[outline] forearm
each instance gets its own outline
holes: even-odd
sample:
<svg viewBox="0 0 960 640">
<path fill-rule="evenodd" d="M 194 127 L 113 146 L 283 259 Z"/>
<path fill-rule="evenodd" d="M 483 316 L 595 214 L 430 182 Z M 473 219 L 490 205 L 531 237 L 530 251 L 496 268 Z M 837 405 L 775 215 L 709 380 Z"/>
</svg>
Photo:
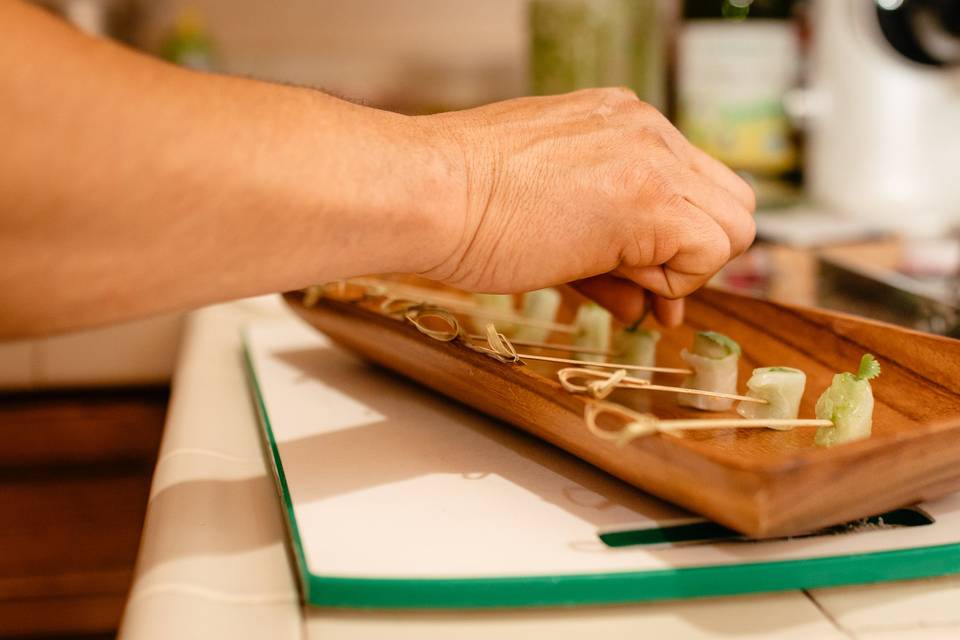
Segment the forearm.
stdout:
<svg viewBox="0 0 960 640">
<path fill-rule="evenodd" d="M 0 44 L 0 248 L 4 263 L 0 279 L 0 335 L 47 332 L 96 324 L 365 273 L 426 270 L 436 252 L 436 236 L 455 226 L 456 212 L 444 209 L 461 200 L 457 163 L 414 119 L 356 106 L 313 91 L 188 72 L 80 35 L 20 3 L 0 3 L 0 22 L 11 25 Z"/>
</svg>

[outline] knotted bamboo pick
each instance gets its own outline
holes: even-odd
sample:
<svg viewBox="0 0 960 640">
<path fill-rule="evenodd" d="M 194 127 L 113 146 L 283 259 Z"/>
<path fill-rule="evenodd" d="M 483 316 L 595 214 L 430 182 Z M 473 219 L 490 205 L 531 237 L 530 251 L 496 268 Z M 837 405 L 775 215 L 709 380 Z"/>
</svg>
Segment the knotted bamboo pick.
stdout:
<svg viewBox="0 0 960 640">
<path fill-rule="evenodd" d="M 806 419 L 745 419 L 739 418 L 662 420 L 651 414 L 640 413 L 615 403 L 600 401 L 595 401 L 587 404 L 584 415 L 585 424 L 590 432 L 599 438 L 614 442 L 615 446 L 622 447 L 637 438 L 658 433 L 671 433 L 676 431 L 733 428 L 807 427 L 833 426 L 830 420 Z M 629 421 L 621 428 L 616 430 L 602 429 L 597 424 L 598 417 L 606 413 L 617 415 Z"/>
<path fill-rule="evenodd" d="M 417 304 L 408 304 L 403 310 L 403 317 L 412 324 L 422 333 L 434 339 L 446 342 L 452 341 L 463 335 L 458 319 L 451 313 L 443 309 Z M 475 345 L 468 343 L 464 343 L 467 347 L 490 356 L 502 362 L 515 362 L 519 361 L 519 355 L 507 338 L 496 330 L 495 325 L 491 324 L 486 325 L 487 337 L 487 345 Z M 438 319 L 449 325 L 447 329 L 433 329 L 426 326 L 421 320 L 430 317 Z"/>
<path fill-rule="evenodd" d="M 578 367 L 568 367 L 558 371 L 558 378 L 565 390 L 574 393 L 582 393 L 586 392 L 596 399 L 603 399 L 616 388 L 632 389 L 652 391 L 661 391 L 721 398 L 761 404 L 768 404 L 767 400 L 753 397 L 705 390 L 652 384 L 648 381 L 636 378 L 628 377 L 625 368 L 613 373 Z M 591 378 L 596 379 L 583 384 L 577 384 L 573 380 Z"/>
<path fill-rule="evenodd" d="M 691 370 L 682 368 L 661 367 L 601 362 L 591 362 L 587 363 L 577 360 L 530 354 L 520 354 L 520 359 L 525 360 L 529 360 L 550 362 L 562 364 L 569 364 L 582 365 L 587 364 L 590 368 L 595 367 L 619 370 L 655 372 L 672 374 L 689 375 L 693 373 Z"/>
<path fill-rule="evenodd" d="M 422 333 L 434 339 L 445 342 L 453 341 L 461 335 L 460 325 L 456 318 L 450 312 L 440 308 L 421 305 L 407 308 L 403 317 L 412 324 Z M 422 320 L 429 317 L 437 318 L 449 325 L 450 329 L 432 329 L 423 324 Z"/>
<path fill-rule="evenodd" d="M 573 353 L 580 353 L 592 355 L 611 356 L 618 356 L 619 352 L 606 349 L 600 349 L 560 343 L 519 340 L 512 337 L 510 340 L 513 345 Z M 469 334 L 465 337 L 472 340 L 487 340 L 486 334 Z"/>
<path fill-rule="evenodd" d="M 497 332 L 493 324 L 487 324 L 487 337 L 488 343 L 486 347 L 478 347 L 474 345 L 468 345 L 472 348 L 492 355 L 496 354 L 508 361 L 526 360 L 541 361 L 565 364 L 573 364 L 584 365 L 582 361 L 563 358 L 522 353 L 518 353 L 512 343 L 501 333 Z M 692 370 L 666 367 L 646 366 L 599 362 L 589 362 L 590 367 L 612 368 L 617 369 L 682 374 L 692 374 Z M 496 336 L 495 340 L 490 338 Z"/>
<path fill-rule="evenodd" d="M 451 312 L 433 306 L 407 300 L 387 299 L 381 306 L 383 311 L 391 315 L 400 314 L 424 334 L 441 341 L 450 341 L 465 336 L 457 319 Z M 490 323 L 486 325 L 486 345 L 479 345 L 466 342 L 466 346 L 503 362 L 517 362 L 525 360 L 543 361 L 570 364 L 584 364 L 580 361 L 518 352 L 510 340 L 496 329 L 494 324 Z M 590 363 L 590 366 L 609 367 L 620 369 L 685 374 L 693 373 L 689 370 L 661 367 L 650 367 L 635 365 L 604 363 Z M 443 320 L 450 327 L 444 331 L 427 328 L 419 319 L 433 317 Z"/>
</svg>

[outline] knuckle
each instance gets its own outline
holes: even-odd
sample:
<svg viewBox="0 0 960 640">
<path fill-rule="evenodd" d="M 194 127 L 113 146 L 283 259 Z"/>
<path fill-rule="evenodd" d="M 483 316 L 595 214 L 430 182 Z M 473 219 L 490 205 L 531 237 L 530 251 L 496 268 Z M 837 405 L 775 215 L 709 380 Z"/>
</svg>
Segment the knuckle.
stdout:
<svg viewBox="0 0 960 640">
<path fill-rule="evenodd" d="M 743 250 L 746 250 L 754 241 L 756 237 L 756 223 L 752 215 L 747 214 L 742 238 Z"/>
<path fill-rule="evenodd" d="M 749 212 L 741 206 L 734 207 L 735 214 L 728 218 L 727 228 L 727 234 L 730 240 L 730 250 L 733 255 L 739 255 L 749 248 L 757 234 L 757 226 Z"/>
<path fill-rule="evenodd" d="M 632 192 L 634 196 L 646 202 L 654 202 L 671 209 L 680 207 L 685 202 L 685 197 L 681 188 L 678 167 L 667 157 L 655 161 L 651 161 L 637 168 L 640 174 Z"/>
<path fill-rule="evenodd" d="M 609 87 L 602 90 L 612 101 L 631 104 L 640 102 L 640 101 L 635 92 L 627 86 L 616 86 L 614 87 Z"/>
<path fill-rule="evenodd" d="M 659 179 L 645 161 L 623 163 L 608 174 L 610 180 L 608 190 L 616 199 L 621 200 L 629 207 L 639 201 L 650 200 L 659 189 Z"/>
<path fill-rule="evenodd" d="M 641 173 L 640 180 L 636 182 L 631 194 L 643 201 L 650 202 L 656 202 L 668 205 L 672 204 L 672 201 L 677 195 L 673 189 L 669 178 L 661 171 L 654 169 L 649 169 Z"/>
<path fill-rule="evenodd" d="M 748 211 L 751 214 L 756 211 L 757 202 L 756 198 L 756 194 L 754 190 L 746 181 L 742 181 L 743 185 L 744 194 Z"/>
<path fill-rule="evenodd" d="M 718 270 L 729 261 L 733 254 L 733 248 L 730 237 L 715 223 L 707 226 L 708 232 L 706 235 L 706 244 L 704 248 L 704 254 L 709 272 L 712 273 Z"/>
<path fill-rule="evenodd" d="M 731 229 L 729 233 L 732 255 L 739 255 L 746 251 L 753 242 L 756 236 L 756 223 L 750 211 L 745 208 L 738 208 L 736 215 L 733 220 Z"/>
<path fill-rule="evenodd" d="M 603 104 L 604 98 L 604 89 L 598 88 L 585 88 L 569 92 L 560 96 L 564 99 L 569 99 L 571 102 L 578 103 L 583 107 L 599 103 Z"/>
<path fill-rule="evenodd" d="M 732 247 L 731 240 L 721 226 L 709 216 L 700 212 L 694 212 L 686 208 L 680 222 L 686 251 L 694 260 L 691 271 L 701 274 L 712 274 L 727 262 L 732 254 Z"/>
<path fill-rule="evenodd" d="M 635 199 L 638 192 L 642 190 L 644 184 L 648 178 L 647 173 L 643 167 L 636 164 L 628 164 L 621 167 L 613 179 L 613 183 L 609 191 L 617 197 L 621 197 L 625 199 L 629 202 Z"/>
<path fill-rule="evenodd" d="M 667 156 L 673 155 L 669 153 L 669 146 L 665 138 L 657 128 L 648 126 L 647 123 L 641 123 L 636 132 L 636 138 L 643 149 L 648 153 L 661 153 Z"/>
<path fill-rule="evenodd" d="M 636 106 L 637 113 L 647 122 L 655 124 L 659 127 L 665 126 L 670 128 L 674 128 L 666 116 L 661 111 L 651 104 L 638 99 Z"/>
<path fill-rule="evenodd" d="M 675 215 L 679 212 L 686 211 L 690 205 L 685 195 L 679 190 L 675 189 L 668 180 L 661 194 L 661 201 L 665 209 Z"/>
</svg>

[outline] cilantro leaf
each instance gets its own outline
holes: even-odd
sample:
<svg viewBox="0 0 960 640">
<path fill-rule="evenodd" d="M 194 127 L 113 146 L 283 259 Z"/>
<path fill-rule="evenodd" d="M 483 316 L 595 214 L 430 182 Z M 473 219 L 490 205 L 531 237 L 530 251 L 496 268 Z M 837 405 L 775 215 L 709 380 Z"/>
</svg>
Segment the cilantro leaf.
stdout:
<svg viewBox="0 0 960 640">
<path fill-rule="evenodd" d="M 879 363 L 869 352 L 862 357 L 856 377 L 859 380 L 870 380 L 875 378 L 881 374 L 881 368 Z"/>
</svg>

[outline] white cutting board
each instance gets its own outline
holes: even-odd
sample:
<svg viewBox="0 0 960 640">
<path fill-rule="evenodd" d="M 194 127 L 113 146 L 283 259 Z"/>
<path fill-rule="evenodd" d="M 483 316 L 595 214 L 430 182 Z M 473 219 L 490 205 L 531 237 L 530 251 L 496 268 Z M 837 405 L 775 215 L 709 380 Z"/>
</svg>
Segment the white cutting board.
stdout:
<svg viewBox="0 0 960 640">
<path fill-rule="evenodd" d="M 561 450 L 358 359 L 331 344 L 324 336 L 296 320 L 249 325 L 245 338 L 253 385 L 275 446 L 275 462 L 285 480 L 289 520 L 305 586 L 313 578 L 428 580 L 614 574 L 834 557 L 960 543 L 960 494 L 921 506 L 938 521 L 933 525 L 764 542 L 731 542 L 676 546 L 609 548 L 599 539 L 598 532 L 689 521 L 693 516 L 645 494 Z M 809 577 L 794 586 L 810 586 Z"/>
</svg>

